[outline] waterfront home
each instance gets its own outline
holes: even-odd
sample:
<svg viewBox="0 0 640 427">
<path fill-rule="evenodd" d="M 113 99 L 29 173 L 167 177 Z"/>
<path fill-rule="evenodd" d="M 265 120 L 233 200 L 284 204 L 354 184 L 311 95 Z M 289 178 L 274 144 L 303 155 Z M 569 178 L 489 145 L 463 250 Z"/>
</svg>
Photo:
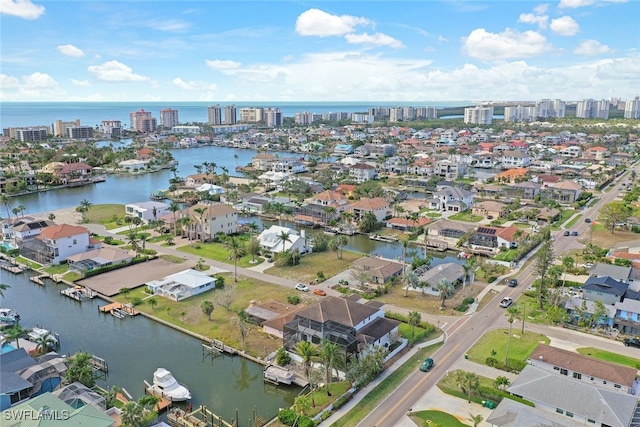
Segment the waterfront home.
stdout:
<svg viewBox="0 0 640 427">
<path fill-rule="evenodd" d="M 348 144 L 337 144 L 334 148 L 333 152 L 336 154 L 341 155 L 349 155 L 354 153 L 354 148 L 352 145 Z"/>
<path fill-rule="evenodd" d="M 526 168 L 516 168 L 514 169 L 509 169 L 499 173 L 494 176 L 494 181 L 499 182 L 510 183 L 514 184 L 519 182 L 525 180 L 530 170 Z"/>
<path fill-rule="evenodd" d="M 509 185 L 503 188 L 503 195 L 510 197 L 517 197 L 523 199 L 529 199 L 533 200 L 540 192 L 541 186 L 540 184 L 528 181 L 524 181 L 511 185 Z"/>
<path fill-rule="evenodd" d="M 376 222 L 381 222 L 386 218 L 389 213 L 389 202 L 379 197 L 375 198 L 363 198 L 351 204 L 347 210 L 353 213 L 353 220 L 358 223 L 366 213 L 371 212 L 376 218 Z"/>
<path fill-rule="evenodd" d="M 150 160 L 128 159 L 130 160 L 123 160 L 118 163 L 118 168 L 125 171 L 132 171 L 134 172 L 147 169 L 150 162 Z"/>
<path fill-rule="evenodd" d="M 447 187 L 433 193 L 433 198 L 427 200 L 429 209 L 445 212 L 461 212 L 470 209 L 473 205 L 473 193 L 458 187 Z"/>
<path fill-rule="evenodd" d="M 359 163 L 349 167 L 349 176 L 356 182 L 360 183 L 371 180 L 376 179 L 378 175 L 375 167 L 370 165 L 366 163 Z"/>
<path fill-rule="evenodd" d="M 421 269 L 418 278 L 419 282 L 429 285 L 430 290 L 432 294 L 437 295 L 436 285 L 443 279 L 456 286 L 462 283 L 465 273 L 463 268 L 460 264 L 454 263 L 444 263 L 429 269 Z M 419 289 L 412 288 L 412 290 L 417 290 Z"/>
<path fill-rule="evenodd" d="M 293 251 L 297 249 L 301 254 L 310 251 L 307 240 L 305 230 L 301 230 L 301 232 L 291 228 L 273 225 L 271 227 L 262 231 L 257 237 L 260 246 L 263 251 L 273 254 L 281 253 L 287 251 Z M 283 241 L 282 237 L 288 234 L 288 239 Z"/>
<path fill-rule="evenodd" d="M 384 317 L 384 310 L 374 304 L 361 304 L 350 299 L 327 296 L 314 304 L 295 312 L 294 319 L 283 325 L 283 342 L 285 349 L 293 353 L 292 358 L 299 358 L 294 352 L 298 342 L 305 341 L 318 344 L 325 340 L 336 343 L 348 360 L 351 355 L 365 354 L 375 346 L 389 347 L 398 335 L 398 329 L 400 322 Z"/>
<path fill-rule="evenodd" d="M 441 240 L 450 243 L 455 246 L 459 239 L 470 230 L 475 229 L 476 225 L 469 223 L 451 220 L 443 218 L 437 220 L 434 222 L 425 226 L 425 230 L 427 231 L 427 240 Z"/>
<path fill-rule="evenodd" d="M 41 264 L 58 264 L 66 260 L 70 256 L 102 247 L 102 243 L 98 240 L 91 238 L 89 230 L 84 227 L 65 224 L 61 224 L 48 227 L 44 229 L 34 238 L 25 240 L 19 243 L 19 250 L 21 255 Z"/>
<path fill-rule="evenodd" d="M 516 233 L 523 233 L 520 229 L 512 225 L 508 227 L 504 228 L 485 226 L 480 226 L 470 238 L 468 243 L 471 249 L 475 249 L 481 252 L 494 252 L 501 248 L 513 248 L 517 247 Z"/>
<path fill-rule="evenodd" d="M 317 205 L 324 207 L 330 207 L 334 208 L 338 212 L 343 212 L 349 204 L 348 198 L 342 191 L 326 190 L 305 199 L 305 202 Z"/>
<path fill-rule="evenodd" d="M 442 159 L 435 162 L 434 166 L 433 175 L 446 180 L 455 180 L 461 177 L 466 173 L 467 169 L 467 163 L 463 162 L 446 159 Z"/>
<path fill-rule="evenodd" d="M 192 174 L 187 176 L 184 182 L 184 187 L 194 188 L 198 187 L 204 184 L 215 184 L 217 181 L 217 175 L 213 174 L 201 173 L 196 174 Z"/>
<path fill-rule="evenodd" d="M 541 195 L 542 199 L 549 199 L 554 200 L 562 204 L 571 204 L 578 200 L 579 197 L 582 192 L 582 186 L 574 181 L 564 180 L 566 181 L 560 181 L 542 190 Z"/>
<path fill-rule="evenodd" d="M 84 179 L 90 177 L 92 173 L 93 167 L 85 163 L 79 162 L 75 163 L 70 163 L 66 164 L 61 168 L 55 170 L 54 175 L 60 179 L 64 184 L 80 179 Z"/>
<path fill-rule="evenodd" d="M 2 235 L 5 240 L 14 238 L 17 240 L 22 240 L 34 237 L 40 233 L 42 229 L 43 229 L 56 224 L 53 221 L 36 219 L 28 216 L 17 218 L 9 218 L 2 220 Z"/>
<path fill-rule="evenodd" d="M 183 236 L 187 236 L 191 235 L 191 238 L 204 241 L 211 240 L 216 234 L 221 233 L 225 235 L 234 234 L 238 232 L 238 212 L 232 207 L 226 204 L 202 202 L 183 210 L 179 214 L 180 218 L 191 217 L 191 224 L 182 224 L 181 232 Z"/>
<path fill-rule="evenodd" d="M 210 276 L 202 272 L 193 269 L 189 269 L 165 277 L 161 279 L 151 281 L 146 283 L 147 288 L 150 293 L 176 301 L 180 301 L 215 288 L 217 279 Z"/>
<path fill-rule="evenodd" d="M 358 274 L 363 273 L 371 283 L 381 284 L 386 282 L 395 276 L 399 276 L 402 272 L 404 268 L 403 264 L 380 258 L 370 257 L 363 257 L 353 262 L 352 266 L 352 270 Z"/>
<path fill-rule="evenodd" d="M 266 171 L 271 170 L 271 164 L 277 160 L 278 158 L 274 155 L 266 153 L 258 153 L 253 159 L 251 163 L 252 167 L 257 170 L 262 171 Z"/>
<path fill-rule="evenodd" d="M 487 200 L 475 204 L 472 209 L 472 214 L 474 215 L 481 216 L 487 219 L 498 219 L 506 217 L 508 214 L 508 206 L 502 202 Z"/>
<path fill-rule="evenodd" d="M 121 265 L 125 265 L 131 262 L 134 256 L 128 251 L 123 250 L 116 247 L 104 247 L 69 256 L 67 259 L 69 271 L 76 271 L 82 274 L 86 272 L 110 266 Z"/>
<path fill-rule="evenodd" d="M 125 204 L 125 215 L 131 217 L 138 217 L 143 223 L 148 224 L 150 220 L 155 220 L 159 217 L 168 213 L 169 213 L 169 204 L 161 202 L 149 201 L 144 202 Z"/>
<path fill-rule="evenodd" d="M 417 228 L 423 227 L 433 221 L 429 218 L 423 217 L 418 217 L 415 221 L 412 219 L 404 217 L 393 217 L 385 221 L 385 226 L 388 228 L 405 232 L 409 232 Z"/>
</svg>

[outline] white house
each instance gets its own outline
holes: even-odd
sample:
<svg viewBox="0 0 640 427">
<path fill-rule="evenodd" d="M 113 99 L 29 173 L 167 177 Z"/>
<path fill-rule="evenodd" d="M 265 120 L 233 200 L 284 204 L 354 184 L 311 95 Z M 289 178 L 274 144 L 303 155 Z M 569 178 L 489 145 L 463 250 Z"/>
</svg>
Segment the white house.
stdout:
<svg viewBox="0 0 640 427">
<path fill-rule="evenodd" d="M 140 218 L 145 223 L 158 218 L 168 213 L 169 211 L 169 205 L 162 202 L 146 201 L 148 202 L 133 203 L 125 205 L 125 215 L 128 216 Z"/>
<path fill-rule="evenodd" d="M 375 198 L 363 198 L 353 203 L 348 209 L 353 215 L 353 220 L 358 223 L 366 213 L 369 212 L 373 213 L 376 218 L 377 222 L 381 222 L 386 218 L 389 213 L 389 202 L 382 198 L 379 197 Z"/>
<path fill-rule="evenodd" d="M 136 171 L 146 169 L 148 164 L 151 160 L 128 159 L 130 160 L 125 160 L 118 163 L 119 169 Z"/>
<path fill-rule="evenodd" d="M 374 179 L 377 177 L 377 172 L 375 167 L 364 163 L 359 163 L 349 167 L 349 174 L 355 181 L 360 183 Z"/>
<path fill-rule="evenodd" d="M 437 209 L 441 211 L 454 212 L 461 212 L 470 209 L 473 204 L 473 193 L 458 187 L 447 187 L 433 193 L 433 199 L 429 199 L 429 209 Z"/>
<path fill-rule="evenodd" d="M 202 240 L 209 240 L 218 233 L 229 234 L 237 233 L 238 223 L 238 212 L 230 206 L 225 204 L 212 204 L 198 204 L 181 211 L 181 217 L 189 216 L 192 219 L 191 224 L 187 226 L 183 225 L 182 234 L 188 237 L 190 232 L 192 238 Z"/>
<path fill-rule="evenodd" d="M 520 168 L 524 168 L 529 166 L 531 162 L 531 158 L 529 154 L 516 150 L 505 150 L 502 154 L 501 160 L 502 164 L 502 169 Z M 498 147 L 494 147 L 494 151 L 496 151 Z"/>
<path fill-rule="evenodd" d="M 26 239 L 38 235 L 41 230 L 55 224 L 53 221 L 45 220 L 41 220 L 24 216 L 26 217 L 14 218 L 8 218 L 2 221 L 2 234 L 4 239 L 10 239 L 14 238 L 20 240 Z"/>
<path fill-rule="evenodd" d="M 21 255 L 40 263 L 46 264 L 50 263 L 54 264 L 58 264 L 66 260 L 70 256 L 74 255 L 98 248 L 102 248 L 100 240 L 90 239 L 90 234 L 88 228 L 66 224 L 61 224 L 44 228 L 39 235 L 32 239 L 28 239 L 21 242 L 19 247 Z"/>
<path fill-rule="evenodd" d="M 196 188 L 195 191 L 200 192 L 205 192 L 211 195 L 217 195 L 224 194 L 226 191 L 224 187 L 223 187 L 208 183 L 205 183 Z"/>
<path fill-rule="evenodd" d="M 188 269 L 168 276 L 162 279 L 153 281 L 146 283 L 148 290 L 152 293 L 172 300 L 179 301 L 202 293 L 215 288 L 216 284 L 216 279 L 205 274 L 205 273 L 192 269 Z"/>
<path fill-rule="evenodd" d="M 309 251 L 306 240 L 306 235 L 304 229 L 300 233 L 296 230 L 286 227 L 273 225 L 268 229 L 264 230 L 257 238 L 262 249 L 274 253 L 280 253 L 286 251 L 292 251 L 296 249 L 301 253 L 305 253 Z M 281 238 L 282 233 L 289 233 L 289 240 L 284 242 Z"/>
</svg>

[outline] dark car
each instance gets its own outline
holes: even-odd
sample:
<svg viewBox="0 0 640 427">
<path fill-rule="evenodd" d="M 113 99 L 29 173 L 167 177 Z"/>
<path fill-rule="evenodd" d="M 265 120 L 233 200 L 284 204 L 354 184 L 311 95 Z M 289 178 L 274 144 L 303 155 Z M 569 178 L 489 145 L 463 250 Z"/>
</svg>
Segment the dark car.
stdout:
<svg viewBox="0 0 640 427">
<path fill-rule="evenodd" d="M 623 341 L 623 342 L 625 346 L 629 347 L 633 347 L 640 348 L 640 339 L 636 338 L 628 338 Z"/>
<path fill-rule="evenodd" d="M 591 219 L 589 218 L 585 218 L 584 222 L 587 223 L 591 223 Z"/>
<path fill-rule="evenodd" d="M 509 280 L 508 286 L 511 287 L 515 287 L 519 284 L 518 283 L 517 279 L 513 279 Z"/>
<path fill-rule="evenodd" d="M 578 232 L 576 231 L 574 231 L 570 234 L 573 236 L 578 236 Z"/>
<path fill-rule="evenodd" d="M 422 363 L 420 367 L 420 370 L 424 372 L 428 372 L 434 366 L 434 362 L 433 359 L 429 358 L 426 358 Z"/>
<path fill-rule="evenodd" d="M 567 230 L 566 229 L 563 233 L 563 236 L 570 236 L 570 232 Z"/>
<path fill-rule="evenodd" d="M 344 286 L 348 286 L 349 284 L 350 283 L 346 280 L 342 279 L 340 279 L 338 283 L 339 285 Z"/>
</svg>

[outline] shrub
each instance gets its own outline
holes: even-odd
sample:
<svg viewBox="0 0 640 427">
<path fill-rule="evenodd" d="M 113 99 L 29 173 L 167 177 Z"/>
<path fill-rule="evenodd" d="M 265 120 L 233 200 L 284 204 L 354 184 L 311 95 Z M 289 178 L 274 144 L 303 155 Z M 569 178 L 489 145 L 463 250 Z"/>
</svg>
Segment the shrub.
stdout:
<svg viewBox="0 0 640 427">
<path fill-rule="evenodd" d="M 223 289 L 225 284 L 225 280 L 224 276 L 220 275 L 215 275 L 214 278 L 216 278 L 216 289 Z"/>
<path fill-rule="evenodd" d="M 288 426 L 292 426 L 295 421 L 297 417 L 296 413 L 293 410 L 289 409 L 283 409 L 279 411 L 278 416 L 279 421 Z"/>
<path fill-rule="evenodd" d="M 488 283 L 491 283 L 497 280 L 497 277 L 493 276 L 490 276 L 487 280 Z"/>
<path fill-rule="evenodd" d="M 472 304 L 475 300 L 473 297 L 467 297 L 463 300 L 463 304 L 467 304 L 468 305 Z"/>
<path fill-rule="evenodd" d="M 143 301 L 141 297 L 136 297 L 132 299 L 131 303 L 133 306 L 137 306 L 141 304 L 142 304 Z"/>
<path fill-rule="evenodd" d="M 113 241 L 113 237 L 111 236 L 106 236 L 104 239 L 104 243 L 107 244 L 111 245 Z"/>
<path fill-rule="evenodd" d="M 334 411 L 335 410 L 337 410 L 350 400 L 352 399 L 353 393 L 349 392 L 347 392 L 341 396 L 338 397 L 333 404 Z"/>
<path fill-rule="evenodd" d="M 526 362 L 521 360 L 513 359 L 509 358 L 505 367 L 505 370 L 510 371 L 508 372 L 518 373 L 522 371 L 525 367 L 526 366 Z"/>
<path fill-rule="evenodd" d="M 499 366 L 499 364 L 498 360 L 492 357 L 487 357 L 485 361 L 486 366 L 495 367 Z"/>
<path fill-rule="evenodd" d="M 296 295 L 288 295 L 287 297 L 287 301 L 289 304 L 296 305 L 300 303 L 301 301 L 301 300 L 300 296 Z"/>
<path fill-rule="evenodd" d="M 289 364 L 291 362 L 291 358 L 289 354 L 284 348 L 285 347 L 280 347 L 277 352 L 276 359 L 276 363 L 281 366 L 285 366 Z"/>
<path fill-rule="evenodd" d="M 302 427 L 313 427 L 315 426 L 315 422 L 310 418 L 305 416 L 301 416 L 298 420 L 297 426 Z"/>
</svg>

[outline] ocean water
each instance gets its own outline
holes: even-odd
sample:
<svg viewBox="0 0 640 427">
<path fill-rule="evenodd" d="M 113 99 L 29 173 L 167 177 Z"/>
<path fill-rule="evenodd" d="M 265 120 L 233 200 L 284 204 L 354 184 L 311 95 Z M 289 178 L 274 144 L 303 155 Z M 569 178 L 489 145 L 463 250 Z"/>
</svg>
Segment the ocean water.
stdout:
<svg viewBox="0 0 640 427">
<path fill-rule="evenodd" d="M 206 122 L 208 118 L 208 106 L 218 104 L 222 107 L 233 104 L 228 102 L 183 102 L 46 102 L 3 102 L 0 108 L 0 129 L 12 127 L 43 126 L 49 126 L 57 120 L 69 121 L 80 119 L 82 125 L 96 126 L 104 120 L 120 120 L 125 128 L 130 124 L 130 113 L 142 109 L 151 112 L 153 116 L 159 119 L 159 110 L 166 108 L 171 108 L 179 111 L 179 120 L 181 124 L 196 122 Z M 472 101 L 440 102 L 432 102 L 426 101 L 422 103 L 392 102 L 377 103 L 365 102 L 235 102 L 236 109 L 247 107 L 280 108 L 285 117 L 292 117 L 299 112 L 310 112 L 319 114 L 331 112 L 367 112 L 370 107 L 402 107 L 406 106 L 423 107 L 427 106 L 441 108 L 473 105 Z"/>
</svg>

